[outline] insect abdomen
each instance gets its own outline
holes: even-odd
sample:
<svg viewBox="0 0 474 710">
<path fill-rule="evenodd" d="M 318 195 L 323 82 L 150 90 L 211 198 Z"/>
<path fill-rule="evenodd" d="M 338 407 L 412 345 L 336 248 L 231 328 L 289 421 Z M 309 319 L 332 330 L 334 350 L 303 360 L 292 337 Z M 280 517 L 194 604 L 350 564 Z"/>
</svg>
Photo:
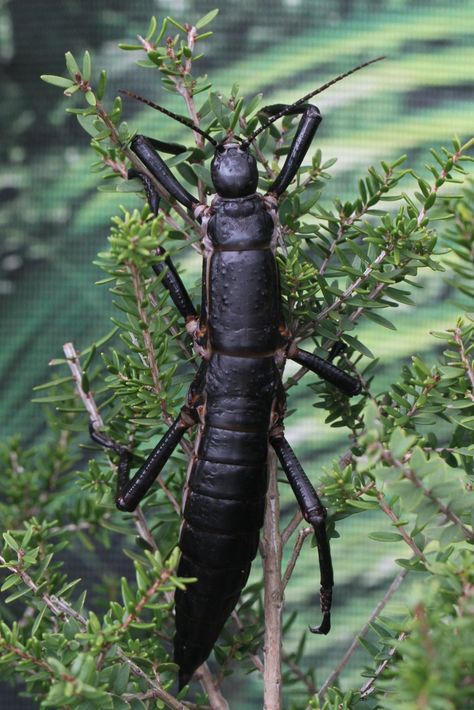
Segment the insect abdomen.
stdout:
<svg viewBox="0 0 474 710">
<path fill-rule="evenodd" d="M 178 576 L 197 576 L 197 582 L 188 586 L 185 592 L 176 592 L 176 619 L 175 660 L 180 666 L 182 684 L 186 683 L 194 671 L 209 655 L 246 582 L 258 547 L 259 533 L 263 520 L 267 482 L 267 460 L 268 429 L 277 373 L 272 357 L 246 358 L 216 354 L 209 361 L 206 376 L 206 406 L 195 459 L 190 471 L 180 543 L 181 555 Z"/>
</svg>

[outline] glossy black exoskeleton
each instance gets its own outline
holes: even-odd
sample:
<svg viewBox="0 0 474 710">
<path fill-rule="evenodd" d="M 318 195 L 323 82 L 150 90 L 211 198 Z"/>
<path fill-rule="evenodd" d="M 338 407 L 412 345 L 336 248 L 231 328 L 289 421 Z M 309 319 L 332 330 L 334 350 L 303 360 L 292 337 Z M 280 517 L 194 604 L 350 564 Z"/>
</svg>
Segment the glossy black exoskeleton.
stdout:
<svg viewBox="0 0 474 710">
<path fill-rule="evenodd" d="M 130 452 L 91 428 L 93 440 L 120 452 L 117 506 L 126 512 L 135 509 L 150 488 L 188 428 L 198 426 L 194 451 L 190 461 L 183 499 L 183 522 L 179 542 L 181 553 L 177 574 L 181 577 L 197 577 L 197 582 L 176 593 L 176 630 L 173 655 L 180 668 L 179 687 L 188 683 L 197 667 L 206 660 L 245 586 L 256 551 L 263 521 L 267 483 L 267 446 L 273 446 L 304 516 L 315 530 L 321 576 L 322 624 L 311 631 L 326 634 L 330 628 L 333 573 L 325 522 L 326 511 L 284 435 L 285 396 L 280 373 L 286 359 L 293 359 L 350 396 L 359 393 L 360 382 L 331 363 L 297 347 L 283 320 L 278 268 L 275 256 L 278 239 L 278 199 L 294 178 L 308 150 L 321 119 L 318 109 L 306 101 L 336 79 L 289 106 L 275 105 L 262 110 L 270 119 L 247 140 L 226 139 L 219 144 L 193 124 L 216 148 L 210 171 L 216 194 L 210 207 L 197 201 L 176 179 L 156 150 L 175 152 L 175 147 L 140 135 L 132 141 L 131 148 L 149 173 L 130 170 L 128 176 L 141 178 L 152 210 L 157 213 L 160 200 L 150 175 L 193 215 L 203 228 L 203 297 L 199 316 L 168 255 L 155 267 L 174 302 L 184 320 L 202 361 L 178 417 L 133 478 L 129 480 Z M 283 167 L 265 195 L 256 192 L 258 179 L 257 163 L 249 148 L 257 134 L 280 116 L 299 113 L 303 114 Z"/>
</svg>

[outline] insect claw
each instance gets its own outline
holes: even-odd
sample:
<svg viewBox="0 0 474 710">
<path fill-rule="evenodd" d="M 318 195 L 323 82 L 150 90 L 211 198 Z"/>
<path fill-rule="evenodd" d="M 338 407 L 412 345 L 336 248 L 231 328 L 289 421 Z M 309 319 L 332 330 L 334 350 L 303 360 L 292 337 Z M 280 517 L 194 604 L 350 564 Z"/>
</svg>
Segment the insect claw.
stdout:
<svg viewBox="0 0 474 710">
<path fill-rule="evenodd" d="M 331 627 L 330 614 L 329 612 L 323 612 L 323 618 L 322 623 L 318 626 L 309 626 L 310 633 L 326 635 L 329 633 Z"/>
</svg>

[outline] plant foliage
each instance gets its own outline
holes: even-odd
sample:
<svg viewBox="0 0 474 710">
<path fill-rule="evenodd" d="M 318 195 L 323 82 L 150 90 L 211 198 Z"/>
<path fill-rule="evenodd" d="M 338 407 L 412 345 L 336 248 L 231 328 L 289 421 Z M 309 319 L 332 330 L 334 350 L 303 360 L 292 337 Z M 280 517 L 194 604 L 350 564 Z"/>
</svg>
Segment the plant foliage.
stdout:
<svg viewBox="0 0 474 710">
<path fill-rule="evenodd" d="M 452 148 L 434 151 L 429 181 L 404 166 L 404 158 L 367 169 L 347 202 L 325 200 L 324 191 L 333 163 L 316 150 L 280 203 L 279 258 L 287 326 L 295 339 L 308 341 L 322 358 L 338 342 L 345 346 L 339 355 L 343 368 L 359 372 L 363 385 L 361 397 L 350 403 L 325 381 L 311 385 L 317 407 L 325 409 L 327 425 L 348 429 L 347 453 L 324 474 L 320 486 L 330 513 L 330 525 L 342 517 L 382 510 L 386 524 L 370 536 L 388 545 L 405 543 L 407 554 L 396 560 L 401 570 L 359 637 L 371 658 L 358 688 L 340 690 L 338 680 L 345 658 L 325 682 L 305 663 L 304 636 L 297 648 L 282 653 L 285 707 L 460 708 L 472 701 L 472 607 L 473 569 L 472 472 L 474 413 L 473 320 L 464 312 L 448 331 L 432 333 L 444 346 L 437 360 L 427 363 L 415 354 L 394 384 L 381 393 L 373 390 L 374 356 L 358 338 L 357 325 L 366 318 L 382 329 L 391 329 L 390 308 L 413 306 L 412 287 L 420 271 L 446 272 L 462 311 L 471 308 L 474 245 L 472 189 L 462 198 L 446 188 L 463 181 L 472 141 L 454 140 Z M 113 452 L 78 450 L 89 424 L 132 452 L 137 467 L 176 416 L 197 361 L 184 328 L 150 266 L 161 259 L 156 247 L 162 245 L 174 256 L 200 246 L 198 225 L 157 185 L 163 199 L 156 219 L 147 206 L 113 216 L 108 249 L 96 261 L 113 296 L 113 330 L 80 352 L 70 343 L 65 348 L 65 359 L 52 362 L 59 373 L 39 389 L 37 400 L 45 404 L 54 440 L 42 450 L 25 451 L 13 440 L 0 449 L 4 473 L 4 500 L 0 508 L 4 545 L 0 560 L 3 571 L 0 635 L 0 661 L 5 678 L 21 682 L 41 707 L 100 708 L 223 707 L 227 675 L 262 672 L 262 629 L 265 618 L 261 583 L 250 585 L 217 645 L 211 667 L 198 674 L 203 690 L 185 688 L 178 698 L 174 690 L 176 667 L 170 660 L 172 590 L 191 581 L 175 577 L 181 491 L 193 440 L 187 438 L 168 466 L 166 476 L 128 520 L 113 509 L 117 459 Z M 227 96 L 213 90 L 208 77 L 194 75 L 194 64 L 217 11 L 212 11 L 190 26 L 167 16 L 160 25 L 153 17 L 144 36 L 121 49 L 139 53 L 138 65 L 161 72 L 163 88 L 181 99 L 186 115 L 219 140 L 227 134 L 250 135 L 258 125 L 261 96 L 243 97 L 235 84 Z M 68 109 L 88 133 L 105 190 L 142 192 L 138 180 L 124 181 L 129 167 L 142 167 L 128 146 L 135 131 L 124 122 L 121 97 L 108 98 L 105 70 L 95 79 L 89 52 L 80 61 L 66 53 L 67 76 L 42 76 L 45 81 L 84 98 L 86 105 Z M 73 541 L 89 547 L 115 544 L 118 535 L 129 535 L 135 526 L 139 544 L 130 550 L 136 579 L 123 579 L 104 608 L 97 608 L 79 580 L 70 580 L 61 568 L 62 552 Z M 197 133 L 192 146 L 188 129 L 180 130 L 187 148 L 167 163 L 202 201 L 212 192 L 208 163 L 213 150 Z M 297 121 L 288 117 L 260 135 L 254 149 L 260 165 L 260 190 L 267 190 L 295 133 Z M 402 617 L 382 613 L 393 592 L 406 578 L 418 579 L 409 608 Z M 295 543 L 291 537 L 301 522 L 297 515 L 279 538 L 292 551 L 280 584 L 283 592 L 308 531 L 302 527 Z M 285 379 L 289 394 L 305 373 L 303 367 Z M 451 217 L 441 239 L 432 223 Z M 284 631 L 295 630 L 294 616 L 284 620 Z M 80 478 L 81 497 L 73 490 Z"/>
</svg>

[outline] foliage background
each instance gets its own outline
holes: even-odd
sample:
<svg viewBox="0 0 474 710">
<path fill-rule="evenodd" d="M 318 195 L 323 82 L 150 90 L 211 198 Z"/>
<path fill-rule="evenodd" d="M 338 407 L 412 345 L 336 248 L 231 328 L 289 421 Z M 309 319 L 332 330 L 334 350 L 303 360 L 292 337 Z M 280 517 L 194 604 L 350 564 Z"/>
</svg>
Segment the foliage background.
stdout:
<svg viewBox="0 0 474 710">
<path fill-rule="evenodd" d="M 150 15 L 171 15 L 190 22 L 215 6 L 215 0 L 183 0 L 175 2 L 104 0 L 100 4 L 73 0 L 58 5 L 40 0 L 36 2 L 0 2 L 0 66 L 3 100 L 0 107 L 1 143 L 0 190 L 0 297 L 2 301 L 0 380 L 4 435 L 20 433 L 27 441 L 40 441 L 46 429 L 39 407 L 30 403 L 32 387 L 48 378 L 48 360 L 60 354 L 63 342 L 72 339 L 79 348 L 109 328 L 109 297 L 105 289 L 92 286 L 99 275 L 91 262 L 106 240 L 110 218 L 120 202 L 132 208 L 136 197 L 98 194 L 96 177 L 90 173 L 87 140 L 73 118 L 64 114 L 64 104 L 55 89 L 39 82 L 39 73 L 62 74 L 65 49 L 80 55 L 84 47 L 92 50 L 96 65 L 107 66 L 113 87 L 126 87 L 162 103 L 168 103 L 154 74 L 136 70 L 134 56 L 117 51 L 117 41 L 128 41 L 146 28 Z M 316 139 L 326 158 L 338 156 L 330 190 L 342 198 L 350 195 L 355 179 L 368 165 L 407 153 L 410 165 L 422 170 L 431 145 L 448 144 L 454 132 L 465 138 L 472 132 L 472 80 L 474 20 L 474 1 L 342 0 L 262 0 L 258 3 L 227 0 L 215 21 L 201 70 L 211 74 L 215 90 L 226 90 L 237 80 L 244 93 L 264 92 L 268 102 L 292 100 L 349 67 L 381 53 L 389 57 L 378 69 L 376 81 L 368 69 L 317 98 L 324 120 Z M 339 529 L 341 537 L 333 546 L 338 579 L 339 621 L 330 637 L 307 648 L 323 678 L 397 571 L 382 542 L 367 544 L 366 531 L 353 518 Z M 429 361 L 434 342 L 428 330 L 449 327 L 456 311 L 449 301 L 449 288 L 436 273 L 423 277 L 423 290 L 416 290 L 417 310 L 399 308 L 395 319 L 398 331 L 387 331 L 383 342 L 367 324 L 358 336 L 380 359 L 377 377 L 379 388 L 392 381 L 404 361 L 415 351 Z M 320 467 L 330 462 L 342 444 L 345 432 L 329 429 L 312 405 L 312 391 L 304 384 L 291 394 L 291 408 L 298 408 L 288 423 L 288 437 L 314 481 Z M 305 609 L 315 586 L 310 570 L 315 565 L 310 553 L 300 561 L 300 584 L 294 577 L 286 602 Z M 141 113 L 132 120 L 152 136 L 176 139 L 176 127 L 146 110 L 129 105 L 125 114 Z M 191 253 L 180 260 L 190 287 L 197 281 L 198 262 Z M 94 561 L 72 559 L 76 577 L 94 573 Z M 242 688 L 235 701 L 250 706 Z M 364 662 L 355 656 L 349 674 Z M 310 610 L 300 620 L 315 620 Z M 113 557 L 103 563 L 114 567 Z M 394 601 L 402 604 L 402 592 Z"/>
</svg>

